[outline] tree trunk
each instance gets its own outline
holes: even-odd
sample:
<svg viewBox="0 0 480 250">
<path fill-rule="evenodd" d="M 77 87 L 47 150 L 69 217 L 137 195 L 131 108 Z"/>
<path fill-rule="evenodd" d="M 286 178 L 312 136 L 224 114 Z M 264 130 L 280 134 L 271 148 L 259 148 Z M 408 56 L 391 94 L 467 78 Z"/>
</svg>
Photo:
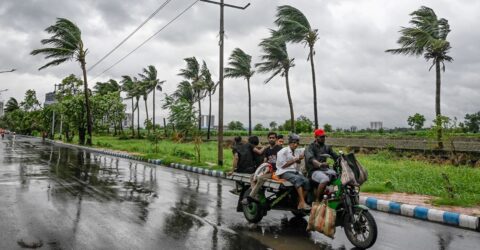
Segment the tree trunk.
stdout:
<svg viewBox="0 0 480 250">
<path fill-rule="evenodd" d="M 293 104 L 292 101 L 289 86 L 289 73 L 287 69 L 285 72 L 286 86 L 288 99 L 290 110 L 291 126 L 293 134 L 294 133 L 296 132 L 294 116 Z"/>
<path fill-rule="evenodd" d="M 84 145 L 85 139 L 85 128 L 81 127 L 78 128 L 79 134 L 79 143 L 80 145 Z"/>
<path fill-rule="evenodd" d="M 137 112 L 137 137 L 140 138 L 140 122 L 139 124 L 140 120 L 139 105 L 139 98 L 137 98 L 136 106 Z"/>
<path fill-rule="evenodd" d="M 146 113 L 146 119 L 147 123 L 149 121 L 148 108 L 147 102 L 147 98 L 144 98 L 145 107 Z M 150 127 L 149 129 L 147 125 L 146 127 L 147 129 L 147 133 L 150 134 Z"/>
<path fill-rule="evenodd" d="M 92 145 L 92 125 L 93 127 L 92 120 L 92 116 L 90 108 L 89 98 L 88 87 L 86 69 L 86 63 L 84 59 L 82 59 L 81 62 L 81 67 L 83 72 L 84 84 L 84 85 L 85 105 L 87 114 L 87 132 L 88 134 L 86 142 L 87 145 L 90 146 Z"/>
<path fill-rule="evenodd" d="M 153 129 L 154 134 L 156 129 L 155 128 L 155 103 L 156 89 L 156 85 L 152 92 L 153 94 L 153 102 L 152 109 L 153 109 L 152 111 L 153 113 L 152 117 Z"/>
<path fill-rule="evenodd" d="M 132 136 L 134 139 L 135 135 L 134 122 L 134 113 L 135 115 L 134 103 L 133 96 L 132 98 L 132 107 L 131 120 L 131 124 Z"/>
<path fill-rule="evenodd" d="M 252 129 L 251 112 L 251 95 L 250 82 L 250 78 L 247 78 L 247 82 L 248 96 L 248 112 L 249 126 L 248 133 L 250 137 L 252 134 Z"/>
<path fill-rule="evenodd" d="M 210 134 L 211 122 L 211 90 L 209 93 L 209 108 L 208 123 L 207 136 L 207 140 L 211 139 L 210 138 Z"/>
<path fill-rule="evenodd" d="M 436 59 L 436 95 L 435 104 L 436 116 L 438 131 L 437 129 L 437 134 L 438 148 L 443 150 L 442 133 L 442 123 L 440 118 L 441 114 L 441 109 L 440 105 L 441 103 L 440 99 L 441 89 L 441 74 L 440 61 Z"/>
<path fill-rule="evenodd" d="M 316 81 L 315 70 L 314 66 L 313 55 L 313 51 L 314 49 L 312 44 L 310 47 L 310 56 L 309 54 L 310 59 L 312 75 L 313 93 L 313 97 L 314 97 L 313 101 L 314 107 L 314 121 L 315 129 L 318 129 L 319 127 L 318 121 L 317 104 L 317 100 Z"/>
<path fill-rule="evenodd" d="M 198 130 L 201 131 L 201 105 L 200 94 L 200 90 L 197 95 L 198 99 L 198 104 L 199 112 L 198 123 L 199 121 L 198 126 Z"/>
</svg>

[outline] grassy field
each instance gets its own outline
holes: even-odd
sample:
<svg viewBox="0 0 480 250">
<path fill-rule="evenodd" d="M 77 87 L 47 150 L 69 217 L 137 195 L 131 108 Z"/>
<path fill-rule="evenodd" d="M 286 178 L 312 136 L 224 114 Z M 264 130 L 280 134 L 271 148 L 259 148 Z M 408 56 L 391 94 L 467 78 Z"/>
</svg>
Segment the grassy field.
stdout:
<svg viewBox="0 0 480 250">
<path fill-rule="evenodd" d="M 370 192 L 402 192 L 429 195 L 437 197 L 433 202 L 436 205 L 452 205 L 469 206 L 480 205 L 480 169 L 466 166 L 441 165 L 428 163 L 421 161 L 416 161 L 409 159 L 402 159 L 386 151 L 370 155 L 358 155 L 359 161 L 368 169 L 369 175 L 369 179 L 362 188 L 363 191 Z"/>
<path fill-rule="evenodd" d="M 435 196 L 433 203 L 437 205 L 450 205 L 471 206 L 480 205 L 480 169 L 466 166 L 441 165 L 401 158 L 386 150 L 376 154 L 358 154 L 358 159 L 367 169 L 369 173 L 369 180 L 362 187 L 363 191 L 376 193 L 395 192 L 402 192 Z M 201 162 L 196 162 L 193 143 L 177 143 L 165 140 L 158 143 L 158 152 L 155 152 L 153 144 L 146 140 L 139 140 L 135 139 L 123 140 L 109 136 L 94 136 L 94 146 L 135 153 L 151 159 L 162 159 L 165 163 L 176 162 L 218 170 L 229 171 L 232 164 L 232 154 L 229 148 L 224 149 L 224 167 L 216 166 L 217 154 L 217 146 L 215 142 L 208 142 L 201 144 Z"/>
</svg>

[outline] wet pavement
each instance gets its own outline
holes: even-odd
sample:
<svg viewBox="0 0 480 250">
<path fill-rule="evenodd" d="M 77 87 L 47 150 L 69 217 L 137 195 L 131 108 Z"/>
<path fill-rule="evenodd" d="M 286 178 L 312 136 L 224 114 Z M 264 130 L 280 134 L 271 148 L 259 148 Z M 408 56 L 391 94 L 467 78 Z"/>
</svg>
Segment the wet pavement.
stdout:
<svg viewBox="0 0 480 250">
<path fill-rule="evenodd" d="M 59 147 L 33 139 L 19 137 L 14 141 L 6 139 L 0 142 L 0 249 L 19 249 L 27 247 L 42 249 L 332 249 L 353 249 L 342 229 L 338 228 L 334 241 L 320 234 L 305 232 L 306 220 L 295 219 L 289 212 L 272 211 L 257 225 L 247 223 L 242 214 L 235 212 L 237 197 L 228 191 L 233 188 L 233 183 L 229 181 L 144 163 L 87 152 L 73 148 Z M 477 249 L 480 244 L 480 233 L 383 213 L 373 212 L 379 231 L 377 242 L 371 249 Z"/>
</svg>

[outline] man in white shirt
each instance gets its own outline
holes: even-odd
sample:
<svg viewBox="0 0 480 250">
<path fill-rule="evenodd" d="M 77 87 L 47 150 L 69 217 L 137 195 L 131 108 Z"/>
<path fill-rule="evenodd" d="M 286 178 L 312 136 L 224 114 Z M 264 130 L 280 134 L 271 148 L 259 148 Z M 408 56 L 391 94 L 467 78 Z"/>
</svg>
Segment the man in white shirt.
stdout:
<svg viewBox="0 0 480 250">
<path fill-rule="evenodd" d="M 298 209 L 303 209 L 307 210 L 311 208 L 305 202 L 305 190 L 307 190 L 309 182 L 308 179 L 299 172 L 299 167 L 298 165 L 304 157 L 303 153 L 296 155 L 295 150 L 298 146 L 300 137 L 295 134 L 291 134 L 288 139 L 289 146 L 284 148 L 277 153 L 277 160 L 276 164 L 277 168 L 276 173 L 277 176 L 290 182 L 294 185 L 297 190 L 298 196 L 299 198 Z"/>
</svg>

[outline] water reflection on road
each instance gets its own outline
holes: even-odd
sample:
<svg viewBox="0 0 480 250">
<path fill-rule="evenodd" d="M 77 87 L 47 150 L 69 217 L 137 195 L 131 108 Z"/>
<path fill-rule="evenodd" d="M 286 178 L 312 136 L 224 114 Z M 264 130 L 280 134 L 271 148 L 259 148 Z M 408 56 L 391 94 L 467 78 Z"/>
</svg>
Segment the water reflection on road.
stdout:
<svg viewBox="0 0 480 250">
<path fill-rule="evenodd" d="M 23 246 L 39 246 L 56 249 L 238 249 L 348 249 L 352 247 L 339 227 L 334 242 L 317 233 L 306 233 L 306 220 L 294 218 L 286 212 L 272 211 L 257 225 L 247 223 L 241 213 L 235 212 L 237 197 L 228 192 L 232 187 L 232 183 L 228 181 L 123 159 L 92 153 L 72 148 L 58 147 L 35 140 L 16 137 L 17 141 L 5 140 L 0 142 L 0 249 L 14 249 Z M 404 218 L 375 214 L 380 231 L 379 240 L 373 249 L 404 249 L 406 240 L 416 236 L 423 238 L 412 249 L 419 247 L 423 249 L 453 249 L 459 245 L 461 234 L 451 232 L 450 228 L 423 223 L 420 227 L 417 220 L 405 222 Z M 461 246 L 469 246 L 480 242 L 471 240 Z M 411 234 L 412 225 L 417 233 Z"/>
</svg>

